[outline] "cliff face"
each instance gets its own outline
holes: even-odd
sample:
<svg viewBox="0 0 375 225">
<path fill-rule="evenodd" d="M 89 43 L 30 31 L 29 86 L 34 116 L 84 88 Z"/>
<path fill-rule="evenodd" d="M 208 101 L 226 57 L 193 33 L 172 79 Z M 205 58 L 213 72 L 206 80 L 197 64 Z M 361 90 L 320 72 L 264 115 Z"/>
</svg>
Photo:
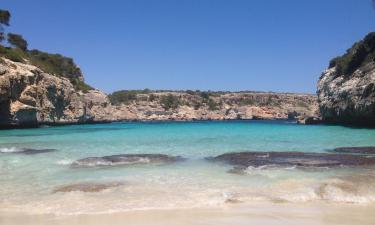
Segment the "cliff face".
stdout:
<svg viewBox="0 0 375 225">
<path fill-rule="evenodd" d="M 111 119 L 109 112 L 109 108 L 110 104 L 106 95 L 98 90 L 91 90 L 86 93 L 76 91 L 70 81 L 66 78 L 60 78 L 46 73 L 34 66 L 26 64 L 14 62 L 1 58 L 0 65 L 0 127 L 36 126 L 39 124 L 57 124 L 80 123 L 97 122 Z"/>
<path fill-rule="evenodd" d="M 318 97 L 320 111 L 323 121 L 327 123 L 334 123 L 363 126 L 375 126 L 375 31 L 366 35 L 364 39 L 357 42 L 342 55 L 331 60 L 328 69 L 324 71 L 319 80 L 317 93 Z"/>
<path fill-rule="evenodd" d="M 253 92 L 246 92 L 215 94 L 209 97 L 208 105 L 204 102 L 198 94 L 191 94 L 184 92 L 152 92 L 147 94 L 137 94 L 135 99 L 126 104 L 116 106 L 116 114 L 122 115 L 129 119 L 138 120 L 222 120 L 245 119 L 296 119 L 314 116 L 317 116 L 318 107 L 315 95 L 299 94 L 269 93 Z M 179 101 L 179 106 L 175 108 L 166 110 L 162 100 L 167 96 L 172 96 Z M 214 109 L 211 104 L 215 105 Z"/>
<path fill-rule="evenodd" d="M 198 94 L 183 92 L 151 92 L 147 94 L 138 94 L 129 102 L 112 105 L 106 94 L 98 90 L 78 91 L 68 78 L 51 75 L 32 65 L 25 63 L 14 62 L 0 57 L 0 128 L 23 127 L 34 127 L 44 124 L 49 125 L 104 122 L 123 120 L 217 120 L 244 119 L 297 119 L 303 117 L 316 116 L 318 106 L 315 95 L 271 93 L 248 92 L 212 94 L 211 96 L 203 98 Z M 172 103 L 167 102 L 172 99 Z"/>
<path fill-rule="evenodd" d="M 323 121 L 329 123 L 338 123 L 354 125 L 375 126 L 375 62 L 370 62 L 356 69 L 353 73 L 348 75 L 338 74 L 336 67 L 331 68 L 324 71 L 319 80 L 318 85 L 318 92 L 317 90 L 320 111 Z"/>
</svg>

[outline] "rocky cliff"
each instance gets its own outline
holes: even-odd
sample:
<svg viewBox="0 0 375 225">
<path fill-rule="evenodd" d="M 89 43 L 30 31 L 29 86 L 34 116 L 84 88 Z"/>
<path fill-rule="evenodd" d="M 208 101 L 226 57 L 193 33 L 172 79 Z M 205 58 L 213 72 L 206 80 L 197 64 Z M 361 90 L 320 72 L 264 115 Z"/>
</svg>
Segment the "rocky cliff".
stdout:
<svg viewBox="0 0 375 225">
<path fill-rule="evenodd" d="M 351 76 L 337 76 L 335 68 L 327 69 L 320 78 L 318 84 L 318 90 L 319 106 L 323 121 L 329 123 L 339 123 L 353 125 L 375 126 L 375 63 L 372 62 L 358 69 Z"/>
<path fill-rule="evenodd" d="M 107 95 L 99 90 L 78 90 L 68 78 L 55 76 L 45 72 L 37 67 L 26 63 L 14 62 L 4 58 L 0 58 L 0 128 L 23 127 L 34 127 L 44 124 L 49 125 L 106 122 L 124 120 L 217 120 L 246 119 L 294 119 L 316 115 L 318 106 L 315 95 L 278 93 L 244 92 L 233 93 L 229 92 L 217 93 L 210 93 L 206 96 L 196 93 L 177 91 L 172 92 L 162 91 L 135 94 L 129 101 L 112 104 Z"/>
<path fill-rule="evenodd" d="M 246 119 L 296 119 L 317 116 L 318 107 L 316 97 L 317 96 L 305 94 L 271 93 L 253 92 L 233 92 L 219 93 L 215 92 L 211 93 L 209 97 L 203 98 L 199 93 L 173 92 L 164 91 L 162 92 L 152 92 L 145 94 L 137 94 L 133 100 L 116 106 L 116 113 L 132 120 L 223 120 Z M 171 102 L 179 102 L 173 107 L 166 109 L 165 99 L 177 99 Z"/>
<path fill-rule="evenodd" d="M 54 76 L 45 72 L 34 66 L 22 63 L 14 62 L 4 58 L 0 58 L 0 127 L 33 127 L 42 124 L 61 124 L 80 123 L 99 122 L 112 120 L 110 110 L 110 104 L 106 95 L 98 90 L 90 90 L 85 93 L 81 91 L 76 91 L 72 84 L 67 78 Z"/>
<path fill-rule="evenodd" d="M 318 90 L 317 90 L 320 113 L 324 122 L 329 123 L 333 123 L 364 126 L 375 126 L 375 64 L 374 60 L 375 44 L 375 33 L 370 33 L 365 39 L 355 44 L 349 49 L 345 55 L 332 60 L 328 69 L 323 72 L 318 82 Z"/>
</svg>

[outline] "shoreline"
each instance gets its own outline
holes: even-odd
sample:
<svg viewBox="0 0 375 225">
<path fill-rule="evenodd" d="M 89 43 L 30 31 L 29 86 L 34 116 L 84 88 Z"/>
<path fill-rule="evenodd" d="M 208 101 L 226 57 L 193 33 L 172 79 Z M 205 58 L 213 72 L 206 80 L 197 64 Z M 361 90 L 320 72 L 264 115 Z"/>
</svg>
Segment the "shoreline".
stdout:
<svg viewBox="0 0 375 225">
<path fill-rule="evenodd" d="M 126 120 L 122 120 L 100 121 L 81 122 L 51 123 L 41 123 L 34 125 L 29 126 L 27 125 L 16 125 L 0 126 L 0 131 L 3 130 L 26 129 L 32 129 L 43 128 L 43 126 L 55 127 L 75 125 L 90 125 L 100 124 L 123 123 L 129 123 L 133 122 L 142 123 L 156 123 L 161 122 L 159 123 L 178 122 L 218 122 L 222 121 L 222 122 L 245 121 L 287 121 L 293 122 L 297 124 L 305 125 L 306 124 L 298 123 L 298 120 L 290 119 L 282 119 L 276 118 L 272 119 L 264 118 L 266 119 L 259 118 L 255 118 L 257 119 L 206 119 L 176 120 L 172 119 L 164 120 L 155 120 L 157 119 L 143 120 L 134 119 Z"/>
<path fill-rule="evenodd" d="M 99 214 L 57 215 L 46 214 L 34 215 L 29 215 L 24 213 L 0 212 L 0 224 L 5 225 L 11 225 L 25 224 L 34 225 L 67 224 L 76 225 L 83 224 L 98 225 L 109 224 L 114 225 L 121 224 L 144 225 L 166 225 L 211 224 L 234 224 L 238 225 L 245 224 L 260 224 L 301 225 L 299 224 L 310 225 L 327 224 L 332 225 L 373 224 L 375 220 L 375 216 L 373 213 L 375 209 L 375 205 L 359 204 L 336 204 L 323 202 L 291 203 L 256 202 L 248 204 L 228 204 L 221 206 L 184 209 L 164 209 L 134 210 L 130 211 Z"/>
</svg>

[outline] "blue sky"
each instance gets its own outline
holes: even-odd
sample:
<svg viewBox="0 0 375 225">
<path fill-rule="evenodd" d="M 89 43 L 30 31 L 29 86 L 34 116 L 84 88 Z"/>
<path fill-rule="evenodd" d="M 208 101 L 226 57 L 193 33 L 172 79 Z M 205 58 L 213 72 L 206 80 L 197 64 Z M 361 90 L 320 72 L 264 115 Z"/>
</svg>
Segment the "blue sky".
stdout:
<svg viewBox="0 0 375 225">
<path fill-rule="evenodd" d="M 60 53 L 74 58 L 84 72 L 86 80 L 91 85 L 108 92 L 120 89 L 141 89 L 145 88 L 158 89 L 249 90 L 315 93 L 316 83 L 321 71 L 325 69 L 330 59 L 341 54 L 356 41 L 362 38 L 370 31 L 375 31 L 375 11 L 371 6 L 371 0 L 200 0 L 116 0 L 95 1 L 59 0 L 1 0 L 0 8 L 10 10 L 12 14 L 10 31 L 23 34 L 29 43 L 29 47 L 53 53 Z"/>
</svg>

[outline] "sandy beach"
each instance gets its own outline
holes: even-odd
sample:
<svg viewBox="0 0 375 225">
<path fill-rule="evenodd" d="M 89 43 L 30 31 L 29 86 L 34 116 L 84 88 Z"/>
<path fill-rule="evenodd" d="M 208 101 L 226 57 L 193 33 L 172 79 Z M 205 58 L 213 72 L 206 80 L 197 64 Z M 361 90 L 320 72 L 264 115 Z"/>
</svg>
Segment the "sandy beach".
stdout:
<svg viewBox="0 0 375 225">
<path fill-rule="evenodd" d="M 320 224 L 339 225 L 351 225 L 356 224 L 367 225 L 374 224 L 375 218 L 374 212 L 375 206 L 371 205 L 351 204 L 307 203 L 304 204 L 257 202 L 252 204 L 229 204 L 225 206 L 219 207 L 189 209 L 159 210 L 144 210 L 123 212 L 121 213 L 67 215 L 62 216 L 52 215 L 30 215 L 14 213 L 0 213 L 0 224 L 5 225 L 19 225 L 23 224 L 36 225 L 61 225 L 65 224 L 76 225 L 82 225 L 86 224 L 95 225 L 103 225 L 107 224 L 116 225 L 121 224 L 144 225 L 177 225 L 234 224 L 238 225 L 253 224 L 259 224 L 272 225 L 276 224 L 295 225 L 316 225 Z"/>
</svg>

